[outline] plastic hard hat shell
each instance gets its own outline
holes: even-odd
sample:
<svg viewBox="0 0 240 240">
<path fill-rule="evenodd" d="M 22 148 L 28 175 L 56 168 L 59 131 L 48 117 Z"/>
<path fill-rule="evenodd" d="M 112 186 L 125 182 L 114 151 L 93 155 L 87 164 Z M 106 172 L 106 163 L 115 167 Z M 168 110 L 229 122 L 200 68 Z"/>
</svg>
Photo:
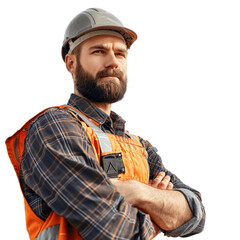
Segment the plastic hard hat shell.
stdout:
<svg viewBox="0 0 240 240">
<path fill-rule="evenodd" d="M 103 29 L 113 30 L 119 32 L 124 38 L 129 49 L 132 44 L 137 38 L 137 34 L 133 31 L 129 29 L 124 27 L 120 20 L 110 13 L 104 10 L 97 8 L 91 8 L 82 12 L 72 19 L 67 28 L 65 32 L 63 44 L 62 49 L 62 57 L 65 61 L 65 56 L 69 50 L 69 46 L 68 41 L 71 39 L 76 39 L 82 35 L 92 31 Z"/>
</svg>

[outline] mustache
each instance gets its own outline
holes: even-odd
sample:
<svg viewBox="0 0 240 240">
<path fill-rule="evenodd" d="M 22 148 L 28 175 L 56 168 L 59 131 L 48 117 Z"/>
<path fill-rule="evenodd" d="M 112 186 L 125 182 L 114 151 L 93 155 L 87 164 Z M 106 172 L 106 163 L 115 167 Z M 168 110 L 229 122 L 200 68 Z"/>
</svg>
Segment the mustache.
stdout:
<svg viewBox="0 0 240 240">
<path fill-rule="evenodd" d="M 123 72 L 121 70 L 117 69 L 105 69 L 103 70 L 98 72 L 96 77 L 98 78 L 106 76 L 115 76 L 120 78 L 121 80 L 123 76 Z"/>
</svg>

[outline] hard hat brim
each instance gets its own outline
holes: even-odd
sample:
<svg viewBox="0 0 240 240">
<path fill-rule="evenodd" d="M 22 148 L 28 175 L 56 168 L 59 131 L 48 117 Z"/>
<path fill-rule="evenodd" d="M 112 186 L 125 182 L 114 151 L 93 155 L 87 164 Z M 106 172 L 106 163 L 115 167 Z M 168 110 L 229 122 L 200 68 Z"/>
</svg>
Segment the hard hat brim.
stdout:
<svg viewBox="0 0 240 240">
<path fill-rule="evenodd" d="M 76 39 L 85 34 L 91 32 L 98 30 L 112 30 L 120 33 L 124 38 L 128 49 L 130 48 L 132 44 L 136 41 L 137 37 L 137 34 L 133 31 L 127 28 L 118 26 L 100 26 L 93 28 L 86 31 L 82 32 L 78 35 L 75 35 L 72 39 L 71 37 L 65 41 L 62 47 L 62 57 L 65 62 L 65 57 L 68 53 L 69 49 L 69 43 L 68 45 L 69 40 L 74 39 Z"/>
</svg>

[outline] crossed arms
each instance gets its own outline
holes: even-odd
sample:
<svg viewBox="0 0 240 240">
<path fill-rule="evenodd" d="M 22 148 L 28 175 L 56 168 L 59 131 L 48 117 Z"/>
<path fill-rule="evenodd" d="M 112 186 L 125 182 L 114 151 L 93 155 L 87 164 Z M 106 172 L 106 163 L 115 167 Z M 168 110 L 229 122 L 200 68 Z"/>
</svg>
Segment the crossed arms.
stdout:
<svg viewBox="0 0 240 240">
<path fill-rule="evenodd" d="M 155 231 L 151 237 L 155 237 L 159 233 L 161 232 L 160 228 L 166 231 L 170 231 L 176 229 L 181 226 L 188 221 L 193 217 L 192 213 L 186 199 L 182 193 L 178 191 L 172 191 L 173 185 L 170 181 L 170 176 L 165 176 L 165 172 L 160 172 L 155 179 L 150 181 L 148 185 L 132 180 L 133 181 L 121 181 L 114 179 L 110 181 L 115 185 L 117 189 L 132 206 L 137 208 L 150 215 Z"/>
</svg>

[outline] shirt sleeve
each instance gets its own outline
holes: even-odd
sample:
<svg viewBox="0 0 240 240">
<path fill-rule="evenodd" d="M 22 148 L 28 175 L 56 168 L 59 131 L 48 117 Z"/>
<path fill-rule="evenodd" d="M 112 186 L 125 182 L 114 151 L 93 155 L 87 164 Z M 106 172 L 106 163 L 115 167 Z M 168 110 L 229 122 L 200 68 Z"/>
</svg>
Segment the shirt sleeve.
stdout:
<svg viewBox="0 0 240 240">
<path fill-rule="evenodd" d="M 50 208 L 59 215 L 64 217 L 72 225 L 77 229 L 81 237 L 85 239 L 148 239 L 154 230 L 149 216 L 128 204 L 121 195 L 117 192 L 96 160 L 92 147 L 84 130 L 77 120 L 64 110 L 56 109 L 50 109 L 35 120 L 30 126 L 25 143 L 25 150 L 21 165 L 22 173 L 26 184 L 45 201 Z"/>
<path fill-rule="evenodd" d="M 180 191 L 184 195 L 186 199 L 193 214 L 193 218 L 187 222 L 183 225 L 176 229 L 171 231 L 165 232 L 163 233 L 167 236 L 176 237 L 184 237 L 191 236 L 198 233 L 202 232 L 205 224 L 205 220 L 206 216 L 200 192 L 190 187 L 185 184 L 175 175 L 166 169 L 163 164 L 161 157 L 157 154 L 157 149 L 154 147 L 147 141 L 140 138 L 141 143 L 145 148 L 148 153 L 148 160 L 150 171 L 150 179 L 154 179 L 158 173 L 162 171 L 166 172 L 166 175 L 169 175 L 174 186 L 173 190 Z"/>
</svg>

